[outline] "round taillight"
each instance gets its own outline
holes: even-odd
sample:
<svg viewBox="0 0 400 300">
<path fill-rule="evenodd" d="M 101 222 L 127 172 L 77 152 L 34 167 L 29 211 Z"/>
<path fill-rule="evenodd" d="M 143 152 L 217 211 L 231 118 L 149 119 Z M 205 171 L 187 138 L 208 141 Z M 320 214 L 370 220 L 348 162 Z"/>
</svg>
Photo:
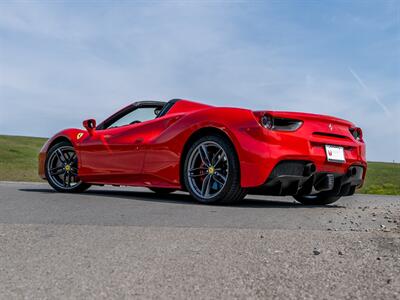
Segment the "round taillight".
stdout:
<svg viewBox="0 0 400 300">
<path fill-rule="evenodd" d="M 354 138 L 355 139 L 358 141 L 363 141 L 363 134 L 361 128 L 357 127 L 353 128 L 350 128 L 350 131 Z"/>
<path fill-rule="evenodd" d="M 273 118 L 269 115 L 265 114 L 267 115 L 263 115 L 260 120 L 262 126 L 268 129 L 272 129 L 273 125 Z"/>
</svg>

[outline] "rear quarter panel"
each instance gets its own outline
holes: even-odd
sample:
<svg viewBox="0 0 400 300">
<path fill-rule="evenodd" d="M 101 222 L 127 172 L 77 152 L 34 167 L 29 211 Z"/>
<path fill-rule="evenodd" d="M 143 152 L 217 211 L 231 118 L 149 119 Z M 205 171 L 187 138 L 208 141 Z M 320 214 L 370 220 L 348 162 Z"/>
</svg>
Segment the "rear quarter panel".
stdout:
<svg viewBox="0 0 400 300">
<path fill-rule="evenodd" d="M 258 135 L 256 131 L 261 129 L 252 112 L 246 109 L 232 108 L 208 108 L 203 110 L 192 113 L 178 114 L 170 114 L 166 116 L 172 120 L 170 126 L 155 139 L 146 144 L 146 152 L 144 168 L 144 174 L 150 175 L 148 184 L 152 185 L 181 187 L 180 169 L 181 165 L 181 158 L 186 143 L 195 132 L 203 128 L 215 128 L 221 130 L 229 137 L 235 148 L 239 159 L 241 176 L 241 185 L 245 187 L 258 185 L 260 178 L 266 177 L 260 167 L 260 160 L 265 161 L 269 154 L 266 148 L 260 149 L 260 141 L 254 138 Z"/>
</svg>

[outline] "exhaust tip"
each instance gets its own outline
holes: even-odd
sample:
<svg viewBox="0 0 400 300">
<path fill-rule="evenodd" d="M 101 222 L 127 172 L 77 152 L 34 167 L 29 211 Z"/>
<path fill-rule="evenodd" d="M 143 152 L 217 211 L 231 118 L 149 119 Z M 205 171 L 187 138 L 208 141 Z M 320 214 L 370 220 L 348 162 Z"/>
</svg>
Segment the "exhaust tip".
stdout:
<svg viewBox="0 0 400 300">
<path fill-rule="evenodd" d="M 316 172 L 316 167 L 314 163 L 307 163 L 304 168 L 303 175 L 306 176 L 310 176 Z"/>
<path fill-rule="evenodd" d="M 355 176 L 357 173 L 357 169 L 354 167 L 350 167 L 347 172 L 347 176 L 350 177 Z"/>
</svg>

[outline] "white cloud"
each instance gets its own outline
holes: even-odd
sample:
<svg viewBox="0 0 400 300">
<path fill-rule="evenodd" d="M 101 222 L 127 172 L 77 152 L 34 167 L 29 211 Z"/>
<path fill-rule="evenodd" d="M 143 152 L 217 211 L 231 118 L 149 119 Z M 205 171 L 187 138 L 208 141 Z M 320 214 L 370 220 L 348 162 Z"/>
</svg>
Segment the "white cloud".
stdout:
<svg viewBox="0 0 400 300">
<path fill-rule="evenodd" d="M 389 118 L 391 115 L 391 114 L 386 105 L 382 103 L 382 102 L 378 97 L 378 96 L 371 91 L 364 82 L 355 71 L 351 68 L 349 68 L 349 70 L 350 72 L 360 85 L 365 91 L 368 95 L 370 97 L 377 103 L 386 114 Z"/>
</svg>

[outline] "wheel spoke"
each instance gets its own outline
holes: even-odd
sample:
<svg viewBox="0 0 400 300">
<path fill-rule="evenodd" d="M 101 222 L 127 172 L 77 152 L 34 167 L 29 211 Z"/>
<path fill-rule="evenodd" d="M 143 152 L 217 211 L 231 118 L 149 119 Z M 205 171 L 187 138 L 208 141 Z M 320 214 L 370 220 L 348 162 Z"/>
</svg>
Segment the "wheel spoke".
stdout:
<svg viewBox="0 0 400 300">
<path fill-rule="evenodd" d="M 69 163 L 71 158 L 68 152 L 66 151 L 61 152 L 63 153 L 63 156 L 66 162 Z"/>
<path fill-rule="evenodd" d="M 79 175 L 78 174 L 78 169 L 73 167 L 71 167 L 70 173 L 75 176 Z"/>
<path fill-rule="evenodd" d="M 64 159 L 65 164 L 66 163 L 69 163 L 70 159 L 70 157 L 67 151 L 61 151 L 62 155 Z"/>
<path fill-rule="evenodd" d="M 217 158 L 219 159 L 215 162 L 214 166 L 216 166 L 222 161 L 225 156 L 225 155 L 224 151 L 223 154 L 222 154 Z"/>
<path fill-rule="evenodd" d="M 73 154 L 70 158 L 68 162 L 71 166 L 72 165 L 76 163 L 77 163 L 77 158 L 75 153 L 73 153 Z"/>
<path fill-rule="evenodd" d="M 203 144 L 201 145 L 200 145 L 199 149 L 199 153 L 202 161 L 206 166 L 210 166 L 211 165 L 210 162 L 207 149 L 205 145 Z"/>
<path fill-rule="evenodd" d="M 193 168 L 189 170 L 188 175 L 191 177 L 198 177 L 206 175 L 206 173 L 201 171 L 205 171 L 209 168 L 204 167 L 201 167 L 197 168 Z"/>
<path fill-rule="evenodd" d="M 211 176 L 209 175 L 207 175 L 204 180 L 202 184 L 202 188 L 201 193 L 203 197 L 207 197 L 209 196 L 210 188 Z"/>
<path fill-rule="evenodd" d="M 72 186 L 71 185 L 71 174 L 69 171 L 68 176 L 68 187 Z"/>
<path fill-rule="evenodd" d="M 193 168 L 188 171 L 192 173 L 193 172 L 204 170 L 207 170 L 209 168 L 205 167 L 200 167 L 196 168 Z"/>
<path fill-rule="evenodd" d="M 224 151 L 220 148 L 214 155 L 212 159 L 212 162 L 211 162 L 213 166 L 216 166 L 220 159 L 219 155 Z"/>
<path fill-rule="evenodd" d="M 56 154 L 58 158 L 62 163 L 66 163 L 68 161 L 66 161 L 64 156 L 60 149 L 57 149 L 56 152 Z"/>
<path fill-rule="evenodd" d="M 64 188 L 65 187 L 67 187 L 67 177 L 68 173 L 66 172 L 64 172 L 63 181 Z"/>
<path fill-rule="evenodd" d="M 223 175 L 219 173 L 215 173 L 214 176 L 214 178 L 215 180 L 223 185 L 226 183 L 226 177 Z"/>
<path fill-rule="evenodd" d="M 50 174 L 54 176 L 61 175 L 63 173 L 64 173 L 63 167 L 56 167 L 50 170 Z"/>
<path fill-rule="evenodd" d="M 201 177 L 207 174 L 189 174 L 189 177 L 193 178 L 197 177 Z"/>
<path fill-rule="evenodd" d="M 78 166 L 78 161 L 76 157 L 74 160 L 70 162 L 70 165 L 74 166 Z"/>
<path fill-rule="evenodd" d="M 215 181 L 216 182 L 222 186 L 224 185 L 224 181 L 223 183 L 220 179 L 216 178 L 218 177 L 214 175 L 213 178 Z"/>
</svg>

